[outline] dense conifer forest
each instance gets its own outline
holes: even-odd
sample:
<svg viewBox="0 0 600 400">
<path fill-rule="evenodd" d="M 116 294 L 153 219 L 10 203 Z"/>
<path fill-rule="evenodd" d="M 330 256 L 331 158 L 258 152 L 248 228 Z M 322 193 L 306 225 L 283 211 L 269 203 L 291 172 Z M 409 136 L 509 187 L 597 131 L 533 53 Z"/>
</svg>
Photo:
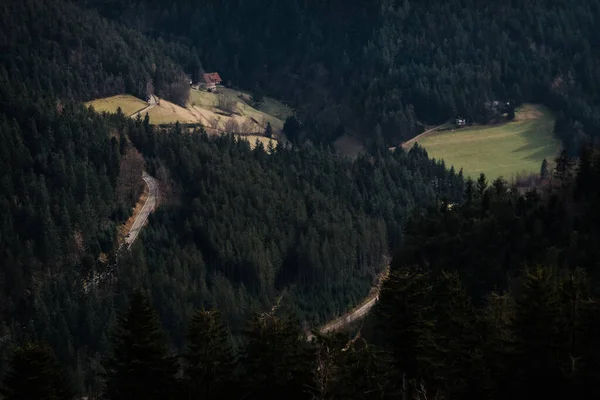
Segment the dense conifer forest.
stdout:
<svg viewBox="0 0 600 400">
<path fill-rule="evenodd" d="M 246 313 L 255 305 L 264 308 L 280 296 L 282 302 L 297 311 L 300 318 L 312 324 L 321 322 L 357 303 L 368 291 L 376 276 L 385 267 L 387 254 L 402 240 L 402 227 L 413 209 L 433 203 L 436 197 L 457 201 L 462 197 L 462 176 L 427 158 L 423 149 L 393 153 L 384 151 L 376 156 L 364 156 L 354 161 L 336 157 L 327 151 L 309 148 L 250 148 L 248 143 L 227 136 L 215 139 L 197 132 L 190 135 L 178 132 L 177 127 L 170 132 L 143 131 L 130 131 L 131 140 L 149 157 L 150 171 L 160 176 L 162 170 L 170 170 L 173 190 L 178 193 L 178 204 L 166 204 L 152 217 L 150 226 L 142 235 L 143 249 L 135 263 L 147 265 L 149 284 L 162 287 L 156 304 L 162 316 L 181 325 L 190 316 L 194 304 L 218 305 L 229 321 L 236 320 L 240 330 Z M 187 310 L 180 305 L 184 298 L 193 299 Z M 144 282 L 137 271 L 133 281 Z"/>
<path fill-rule="evenodd" d="M 441 1 L 379 0 L 329 0 L 325 1 L 229 0 L 222 1 L 156 0 L 123 1 L 117 0 L 80 0 L 108 16 L 156 37 L 163 37 L 198 47 L 204 67 L 220 71 L 227 81 L 251 89 L 257 87 L 298 107 L 313 139 L 327 143 L 345 132 L 373 140 L 380 132 L 387 142 L 394 145 L 413 136 L 422 129 L 422 124 L 438 124 L 460 115 L 472 121 L 484 122 L 489 118 L 485 103 L 494 100 L 544 103 L 557 112 L 557 134 L 573 156 L 588 139 L 596 140 L 600 125 L 600 57 L 595 49 L 599 46 L 600 31 L 596 22 L 600 12 L 600 0 L 530 0 L 510 2 L 466 0 Z"/>
<path fill-rule="evenodd" d="M 98 392 L 102 379 L 101 359 L 109 349 L 109 329 L 134 288 L 146 290 L 168 331 L 170 343 L 182 350 L 187 323 L 196 308 L 222 307 L 225 323 L 233 329 L 232 342 L 239 347 L 245 320 L 254 312 L 270 308 L 276 301 L 297 313 L 303 325 L 314 326 L 356 304 L 366 294 L 393 247 L 402 240 L 402 227 L 412 210 L 444 197 L 457 202 L 462 195 L 463 176 L 432 160 L 421 150 L 391 154 L 381 147 L 355 161 L 339 158 L 325 148 L 307 146 L 251 149 L 229 137 L 209 138 L 200 130 L 185 134 L 179 126 L 163 130 L 150 126 L 147 119 L 130 120 L 122 114 L 98 115 L 79 101 L 126 92 L 143 97 L 151 86 L 159 95 L 177 101 L 177 86 L 185 65 L 195 62 L 193 51 L 183 45 L 146 37 L 68 1 L 46 1 L 3 2 L 0 69 L 2 153 L 0 157 L 2 190 L 0 291 L 2 374 L 6 373 L 5 361 L 15 345 L 34 339 L 49 343 L 77 393 Z M 145 168 L 160 180 L 162 203 L 131 252 L 121 251 L 117 227 L 124 223 L 144 188 L 140 175 Z M 33 350 L 44 353 L 46 345 L 31 344 Z"/>
<path fill-rule="evenodd" d="M 597 340 L 600 219 L 600 153 L 592 145 L 600 130 L 598 107 L 598 1 L 543 0 L 518 2 L 433 1 L 238 1 L 7 0 L 0 6 L 0 399 L 189 399 L 194 398 L 401 399 L 500 398 L 582 396 L 593 390 L 600 363 Z M 544 102 L 557 113 L 556 132 L 566 148 L 552 165 L 544 164 L 540 186 L 525 193 L 501 178 L 489 183 L 483 174 L 476 182 L 430 158 L 422 148 L 389 152 L 387 147 L 458 114 L 479 122 L 487 121 L 485 102 L 497 99 Z M 298 111 L 285 125 L 302 134 L 269 149 L 227 136 L 209 137 L 202 128 L 155 127 L 145 117 L 99 114 L 81 102 L 126 92 L 142 98 L 151 93 L 183 105 L 190 89 L 184 74 L 218 69 L 230 84 L 283 99 Z M 359 303 L 393 254 L 390 270 L 373 313 L 350 333 L 306 336 L 308 331 Z M 144 189 L 143 170 L 157 178 L 161 191 L 159 205 L 130 251 L 123 247 L 118 228 L 127 220 Z M 328 144 L 345 133 L 363 138 L 366 152 L 351 160 L 332 153 Z"/>
</svg>

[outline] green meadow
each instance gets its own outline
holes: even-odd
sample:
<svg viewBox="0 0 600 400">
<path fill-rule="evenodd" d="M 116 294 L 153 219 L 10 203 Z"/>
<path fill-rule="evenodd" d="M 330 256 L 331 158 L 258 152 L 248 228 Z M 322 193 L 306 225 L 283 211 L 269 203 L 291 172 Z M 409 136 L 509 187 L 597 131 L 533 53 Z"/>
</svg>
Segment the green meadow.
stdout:
<svg viewBox="0 0 600 400">
<path fill-rule="evenodd" d="M 535 172 L 539 172 L 541 164 L 544 157 L 549 163 L 553 161 L 560 149 L 560 142 L 553 137 L 554 118 L 549 109 L 539 105 L 526 104 L 516 110 L 515 120 L 504 124 L 488 126 L 477 126 L 451 130 L 432 132 L 417 140 L 418 144 L 426 149 L 429 155 L 437 159 L 443 159 L 449 168 L 452 164 L 457 171 L 462 167 L 465 175 L 475 178 L 482 172 L 491 180 L 501 176 L 509 180 L 519 174 Z"/>
</svg>

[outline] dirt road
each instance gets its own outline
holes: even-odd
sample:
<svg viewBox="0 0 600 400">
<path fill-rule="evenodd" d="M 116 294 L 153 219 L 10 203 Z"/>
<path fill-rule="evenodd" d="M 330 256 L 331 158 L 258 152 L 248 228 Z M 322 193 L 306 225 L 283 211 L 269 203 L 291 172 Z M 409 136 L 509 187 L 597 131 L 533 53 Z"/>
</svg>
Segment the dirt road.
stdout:
<svg viewBox="0 0 600 400">
<path fill-rule="evenodd" d="M 377 296 L 369 300 L 349 314 L 340 317 L 328 323 L 319 330 L 323 333 L 326 333 L 334 331 L 339 330 L 349 325 L 353 322 L 365 316 L 372 308 L 376 303 L 378 299 L 378 294 Z"/>
<path fill-rule="evenodd" d="M 377 303 L 381 287 L 389 272 L 389 262 L 387 267 L 379 276 L 378 281 L 376 286 L 372 288 L 371 292 L 363 302 L 353 310 L 343 315 L 328 322 L 319 329 L 319 332 L 324 333 L 337 331 L 345 328 L 354 322 L 363 318 L 373 307 Z M 307 339 L 310 340 L 315 336 L 311 334 L 307 334 Z"/>
<path fill-rule="evenodd" d="M 154 209 L 156 205 L 158 196 L 158 184 L 157 180 L 149 175 L 144 171 L 142 177 L 149 189 L 149 193 L 147 198 L 141 211 L 135 220 L 125 240 L 125 243 L 129 249 L 136 239 L 147 220 L 149 215 Z"/>
<path fill-rule="evenodd" d="M 424 136 L 436 131 L 446 126 L 448 124 L 446 123 L 443 124 L 427 130 L 413 138 L 403 143 L 402 143 L 401 147 L 408 150 L 410 146 L 412 146 L 414 142 L 424 137 Z"/>
<path fill-rule="evenodd" d="M 156 97 L 155 95 L 151 95 L 149 99 L 148 106 L 136 112 L 129 117 L 133 118 L 137 118 L 138 115 L 146 113 L 147 111 L 156 106 L 158 102 Z"/>
</svg>

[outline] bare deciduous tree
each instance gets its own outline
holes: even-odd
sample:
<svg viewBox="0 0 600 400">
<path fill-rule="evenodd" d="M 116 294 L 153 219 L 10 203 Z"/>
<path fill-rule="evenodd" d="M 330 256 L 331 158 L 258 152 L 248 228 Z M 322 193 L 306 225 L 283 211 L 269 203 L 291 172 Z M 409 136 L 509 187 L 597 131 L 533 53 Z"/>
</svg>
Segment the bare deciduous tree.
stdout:
<svg viewBox="0 0 600 400">
<path fill-rule="evenodd" d="M 121 160 L 119 175 L 117 179 L 116 195 L 119 203 L 128 206 L 135 204 L 142 193 L 145 185 L 142 179 L 142 174 L 145 164 L 143 157 L 133 146 L 129 146 Z"/>
<path fill-rule="evenodd" d="M 169 203 L 174 199 L 178 197 L 173 194 L 177 191 L 173 187 L 172 182 L 169 171 L 165 166 L 161 163 L 157 169 L 156 174 L 156 178 L 159 182 L 160 191 L 159 192 L 160 196 L 159 200 L 159 204 L 165 204 Z"/>
<path fill-rule="evenodd" d="M 221 94 L 217 96 L 217 101 L 215 106 L 219 109 L 228 113 L 234 113 L 236 110 L 236 103 L 230 98 L 222 94 Z"/>
<path fill-rule="evenodd" d="M 316 366 L 314 376 L 314 380 L 316 392 L 312 398 L 322 400 L 330 398 L 332 390 L 337 380 L 338 372 L 337 360 L 338 350 L 330 342 L 329 344 L 326 339 L 321 342 L 317 348 L 316 357 Z"/>
<path fill-rule="evenodd" d="M 255 133 L 256 131 L 256 129 L 255 124 L 254 124 L 249 120 L 245 119 L 240 128 L 240 133 L 244 134 L 248 134 Z"/>
<path fill-rule="evenodd" d="M 231 118 L 226 122 L 225 127 L 225 132 L 228 133 L 239 133 L 240 131 L 240 129 L 238 123 L 233 119 Z"/>
<path fill-rule="evenodd" d="M 209 120 L 209 122 L 210 126 L 215 129 L 217 129 L 219 126 L 219 119 L 216 117 L 214 117 Z"/>
</svg>

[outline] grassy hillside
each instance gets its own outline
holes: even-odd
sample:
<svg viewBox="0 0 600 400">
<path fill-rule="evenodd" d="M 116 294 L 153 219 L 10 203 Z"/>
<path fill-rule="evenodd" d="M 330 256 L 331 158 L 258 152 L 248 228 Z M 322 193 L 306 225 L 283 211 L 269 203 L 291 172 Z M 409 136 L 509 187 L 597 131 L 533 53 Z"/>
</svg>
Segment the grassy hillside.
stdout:
<svg viewBox="0 0 600 400">
<path fill-rule="evenodd" d="M 519 173 L 539 172 L 541 163 L 544 158 L 551 160 L 557 155 L 560 147 L 559 141 L 553 137 L 554 117 L 548 109 L 540 105 L 526 104 L 517 110 L 515 119 L 509 123 L 493 126 L 481 126 L 452 130 L 432 132 L 420 138 L 416 142 L 427 150 L 430 156 L 444 160 L 448 166 L 453 165 L 457 170 L 463 167 L 465 175 L 475 177 L 483 172 L 491 179 L 501 176 L 508 179 Z"/>
<path fill-rule="evenodd" d="M 265 125 L 269 121 L 275 131 L 282 130 L 284 119 L 293 114 L 293 112 L 290 108 L 271 98 L 265 98 L 264 102 L 256 108 L 252 105 L 251 97 L 248 93 L 226 88 L 220 88 L 218 93 L 211 93 L 203 91 L 192 90 L 190 97 L 191 107 L 198 109 L 208 118 L 218 118 L 220 126 L 225 124 L 227 120 L 221 113 L 224 111 L 227 113 L 232 112 L 234 119 L 236 115 L 244 118 L 244 120 L 238 120 L 237 123 L 251 122 L 257 125 L 254 121 L 258 121 L 258 125 Z M 208 111 L 208 114 L 203 111 Z"/>
<path fill-rule="evenodd" d="M 218 93 L 211 93 L 204 91 L 192 90 L 186 108 L 182 107 L 162 99 L 159 104 L 147 110 L 151 124 L 187 123 L 195 123 L 202 124 L 209 133 L 217 133 L 226 132 L 262 134 L 268 122 L 276 133 L 283 128 L 284 120 L 294 113 L 290 108 L 271 98 L 265 98 L 263 103 L 254 108 L 249 93 L 225 88 L 220 88 Z M 98 111 L 116 112 L 120 106 L 126 115 L 130 115 L 148 105 L 143 101 L 127 94 L 89 101 L 86 105 L 91 105 Z"/>
<path fill-rule="evenodd" d="M 130 95 L 118 95 L 110 97 L 96 100 L 85 103 L 86 106 L 93 106 L 96 112 L 104 112 L 115 113 L 119 107 L 120 107 L 124 115 L 131 115 L 147 106 L 149 104 L 142 100 Z"/>
</svg>

